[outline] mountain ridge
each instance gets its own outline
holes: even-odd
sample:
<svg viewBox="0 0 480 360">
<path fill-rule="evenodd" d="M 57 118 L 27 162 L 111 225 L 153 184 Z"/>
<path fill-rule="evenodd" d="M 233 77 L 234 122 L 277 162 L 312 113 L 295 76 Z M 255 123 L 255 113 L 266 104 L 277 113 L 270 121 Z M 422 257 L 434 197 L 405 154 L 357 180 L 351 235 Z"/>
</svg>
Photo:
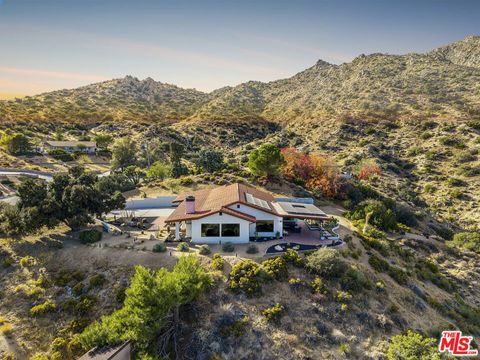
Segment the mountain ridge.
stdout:
<svg viewBox="0 0 480 360">
<path fill-rule="evenodd" d="M 8 101 L 0 101 L 0 119 L 7 121 L 41 120 L 48 121 L 138 121 L 172 123 L 185 120 L 263 120 L 279 122 L 317 119 L 325 117 L 352 116 L 372 117 L 411 116 L 423 115 L 458 119 L 480 115 L 480 36 L 469 36 L 463 40 L 443 46 L 426 53 L 412 53 L 401 55 L 375 53 L 367 55 L 361 54 L 350 62 L 337 65 L 319 60 L 312 66 L 288 78 L 268 82 L 250 81 L 234 86 L 226 86 L 207 93 L 193 89 L 187 89 L 157 81 L 149 77 L 141 80 L 130 75 L 69 90 L 60 90 Z"/>
</svg>

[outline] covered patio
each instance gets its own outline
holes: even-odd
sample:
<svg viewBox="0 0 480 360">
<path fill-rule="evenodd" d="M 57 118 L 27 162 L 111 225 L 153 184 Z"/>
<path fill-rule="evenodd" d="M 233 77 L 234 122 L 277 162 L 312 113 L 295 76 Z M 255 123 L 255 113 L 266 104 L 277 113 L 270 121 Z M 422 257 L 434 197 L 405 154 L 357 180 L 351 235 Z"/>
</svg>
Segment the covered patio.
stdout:
<svg viewBox="0 0 480 360">
<path fill-rule="evenodd" d="M 308 245 L 329 245 L 340 239 L 334 228 L 330 231 L 326 230 L 319 225 L 317 230 L 315 227 L 309 226 L 305 220 L 297 220 L 297 225 L 301 230 L 298 232 L 289 232 L 288 230 L 284 231 L 284 241 Z"/>
</svg>

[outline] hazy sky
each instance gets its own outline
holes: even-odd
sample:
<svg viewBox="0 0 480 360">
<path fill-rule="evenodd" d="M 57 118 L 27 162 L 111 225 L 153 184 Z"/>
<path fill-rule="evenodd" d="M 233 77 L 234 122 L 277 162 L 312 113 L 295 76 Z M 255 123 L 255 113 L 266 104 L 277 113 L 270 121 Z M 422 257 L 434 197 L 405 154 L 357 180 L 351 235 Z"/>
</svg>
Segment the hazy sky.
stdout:
<svg viewBox="0 0 480 360">
<path fill-rule="evenodd" d="M 312 65 L 319 59 L 334 63 L 348 62 L 361 53 L 383 52 L 390 53 L 423 52 L 473 34 L 480 34 L 480 0 L 392 0 L 352 1 L 332 0 L 274 0 L 196 1 L 170 0 L 0 0 L 0 92 L 32 94 L 55 89 L 70 88 L 130 74 L 139 78 L 151 77 L 159 81 L 207 91 L 226 85 L 233 85 L 250 80 L 268 81 L 290 76 Z"/>
</svg>

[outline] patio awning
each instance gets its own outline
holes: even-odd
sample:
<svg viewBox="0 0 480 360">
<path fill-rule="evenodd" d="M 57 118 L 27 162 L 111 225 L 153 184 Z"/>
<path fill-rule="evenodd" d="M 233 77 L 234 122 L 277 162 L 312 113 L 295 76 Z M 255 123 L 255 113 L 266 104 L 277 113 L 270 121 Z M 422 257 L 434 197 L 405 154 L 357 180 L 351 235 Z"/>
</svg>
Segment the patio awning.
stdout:
<svg viewBox="0 0 480 360">
<path fill-rule="evenodd" d="M 277 212 L 284 217 L 296 218 L 301 219 L 310 219 L 327 220 L 331 219 L 331 217 L 314 205 L 305 203 L 281 202 L 276 202 L 272 204 Z"/>
</svg>

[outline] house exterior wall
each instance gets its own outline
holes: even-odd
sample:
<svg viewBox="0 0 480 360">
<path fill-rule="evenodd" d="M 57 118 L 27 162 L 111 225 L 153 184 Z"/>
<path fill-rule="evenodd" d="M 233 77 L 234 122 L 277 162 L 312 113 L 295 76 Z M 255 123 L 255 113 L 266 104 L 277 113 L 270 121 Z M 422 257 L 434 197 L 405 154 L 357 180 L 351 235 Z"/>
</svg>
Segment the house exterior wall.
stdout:
<svg viewBox="0 0 480 360">
<path fill-rule="evenodd" d="M 232 209 L 255 217 L 257 221 L 262 220 L 273 220 L 274 224 L 274 232 L 259 232 L 257 237 L 276 237 L 277 231 L 280 235 L 280 237 L 283 237 L 283 226 L 282 217 L 271 214 L 248 206 L 244 204 L 233 204 L 228 207 Z M 256 228 L 254 223 L 249 226 L 249 237 L 255 237 Z"/>
<path fill-rule="evenodd" d="M 248 243 L 250 238 L 249 231 L 249 222 L 245 220 L 224 213 L 221 215 L 218 213 L 203 218 L 191 221 L 191 242 L 199 244 L 216 244 L 229 242 L 238 244 L 241 243 Z M 201 224 L 240 224 L 240 237 L 201 237 Z"/>
<path fill-rule="evenodd" d="M 52 150 L 62 150 L 69 153 L 73 153 L 78 152 L 91 154 L 95 153 L 96 149 L 95 147 L 87 147 L 81 148 L 75 147 L 71 147 L 55 146 L 45 145 L 45 153 Z"/>
</svg>

